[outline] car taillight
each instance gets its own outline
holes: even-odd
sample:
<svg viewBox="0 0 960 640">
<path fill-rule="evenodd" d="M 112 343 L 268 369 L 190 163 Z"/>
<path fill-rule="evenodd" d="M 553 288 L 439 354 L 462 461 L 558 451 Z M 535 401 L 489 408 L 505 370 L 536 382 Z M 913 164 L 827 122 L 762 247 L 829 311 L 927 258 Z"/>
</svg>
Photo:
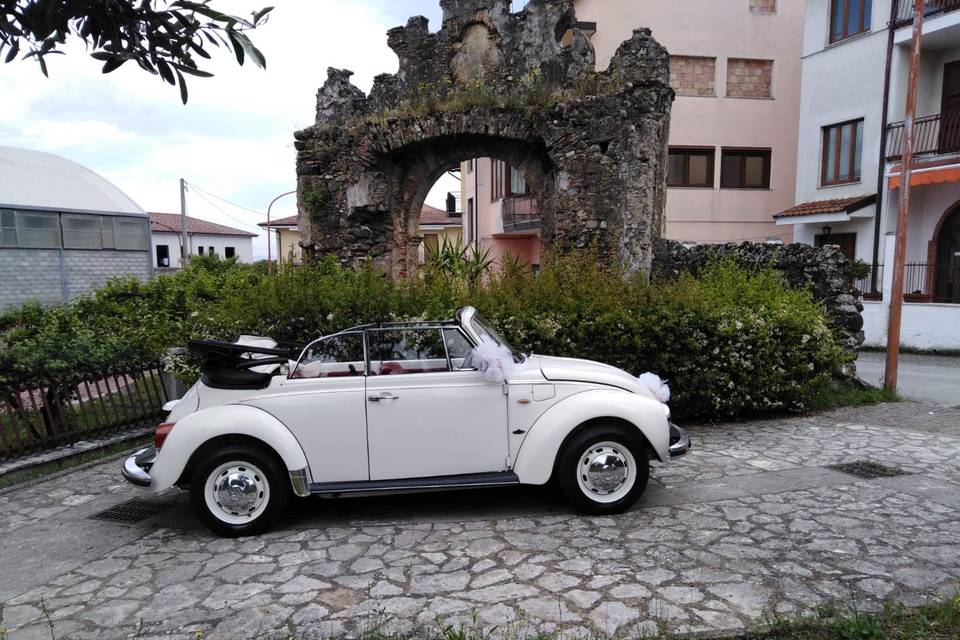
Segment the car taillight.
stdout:
<svg viewBox="0 0 960 640">
<path fill-rule="evenodd" d="M 161 448 L 168 435 L 175 425 L 176 424 L 171 422 L 169 423 L 161 423 L 157 428 L 154 435 L 154 444 L 157 449 Z"/>
</svg>

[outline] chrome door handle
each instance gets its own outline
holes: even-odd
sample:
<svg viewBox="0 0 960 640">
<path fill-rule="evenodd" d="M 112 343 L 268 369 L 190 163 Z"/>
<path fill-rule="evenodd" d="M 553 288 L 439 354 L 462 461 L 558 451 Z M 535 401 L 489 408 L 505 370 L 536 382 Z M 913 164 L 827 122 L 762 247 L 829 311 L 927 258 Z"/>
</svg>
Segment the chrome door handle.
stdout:
<svg viewBox="0 0 960 640">
<path fill-rule="evenodd" d="M 368 396 L 368 400 L 375 402 L 393 400 L 399 399 L 400 397 L 388 392 L 386 392 L 379 395 L 374 395 Z"/>
</svg>

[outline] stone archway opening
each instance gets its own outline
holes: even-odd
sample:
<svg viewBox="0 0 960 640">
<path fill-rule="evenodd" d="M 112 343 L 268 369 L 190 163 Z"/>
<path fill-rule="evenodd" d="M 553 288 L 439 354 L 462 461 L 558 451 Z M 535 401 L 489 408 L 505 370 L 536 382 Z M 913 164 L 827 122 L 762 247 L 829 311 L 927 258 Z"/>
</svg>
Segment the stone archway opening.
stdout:
<svg viewBox="0 0 960 640">
<path fill-rule="evenodd" d="M 414 263 L 414 251 L 420 263 L 424 262 L 426 245 L 436 246 L 440 235 L 486 254 L 498 265 L 510 260 L 519 260 L 534 269 L 539 267 L 542 230 L 554 224 L 555 212 L 548 201 L 554 170 L 542 141 L 517 140 L 491 136 L 469 136 L 440 140 L 430 140 L 418 143 L 397 153 L 393 159 L 403 170 L 401 194 L 394 219 L 405 235 L 409 254 L 408 263 Z M 460 175 L 459 207 L 454 207 L 460 220 L 459 234 L 453 234 L 435 224 L 426 224 L 420 215 L 425 211 L 435 216 L 435 212 L 424 208 L 426 197 L 440 177 L 446 173 L 455 166 Z"/>
<path fill-rule="evenodd" d="M 960 303 L 960 202 L 953 209 L 948 211 L 938 224 L 933 240 L 934 268 L 934 301 L 949 303 Z"/>
<path fill-rule="evenodd" d="M 410 274 L 419 262 L 419 213 L 430 187 L 452 164 L 484 157 L 524 189 L 523 198 L 505 201 L 514 232 L 534 215 L 530 202 L 536 201 L 539 246 L 560 252 L 595 246 L 606 260 L 618 262 L 629 272 L 649 272 L 653 242 L 662 235 L 669 115 L 674 93 L 669 86 L 668 53 L 642 28 L 622 44 L 605 71 L 596 72 L 592 44 L 577 28 L 572 0 L 531 0 L 522 11 L 511 13 L 509 0 L 441 0 L 445 18 L 439 32 L 431 33 L 426 19 L 418 16 L 388 33 L 388 43 L 401 60 L 398 74 L 378 76 L 368 96 L 350 83 L 350 71 L 331 69 L 317 97 L 317 125 L 296 134 L 301 243 L 307 256 L 336 255 L 345 265 L 369 260 L 398 276 Z"/>
</svg>

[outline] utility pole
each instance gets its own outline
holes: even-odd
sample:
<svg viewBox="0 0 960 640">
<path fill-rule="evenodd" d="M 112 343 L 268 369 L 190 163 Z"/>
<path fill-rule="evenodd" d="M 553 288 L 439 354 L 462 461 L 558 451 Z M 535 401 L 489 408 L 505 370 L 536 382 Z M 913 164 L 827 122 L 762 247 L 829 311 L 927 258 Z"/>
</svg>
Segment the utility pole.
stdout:
<svg viewBox="0 0 960 640">
<path fill-rule="evenodd" d="M 186 181 L 181 177 L 180 182 L 181 225 L 180 223 L 182 236 L 181 245 L 181 268 L 186 268 L 188 254 L 187 239 L 189 238 L 186 211 Z"/>
<path fill-rule="evenodd" d="M 905 138 L 902 154 L 899 208 L 896 227 L 894 265 L 889 312 L 884 388 L 893 391 L 897 390 L 903 298 L 906 244 L 908 219 L 910 207 L 911 178 L 915 144 L 914 127 L 916 113 L 924 8 L 926 0 L 914 0 L 914 10 L 906 109 L 904 124 Z"/>
</svg>

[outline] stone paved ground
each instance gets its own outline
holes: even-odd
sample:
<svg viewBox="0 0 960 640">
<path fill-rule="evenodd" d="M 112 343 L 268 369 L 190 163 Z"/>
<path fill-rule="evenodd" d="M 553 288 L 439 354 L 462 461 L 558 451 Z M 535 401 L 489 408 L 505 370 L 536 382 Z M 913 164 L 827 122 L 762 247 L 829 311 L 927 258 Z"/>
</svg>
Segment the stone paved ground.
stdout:
<svg viewBox="0 0 960 640">
<path fill-rule="evenodd" d="M 831 602 L 868 608 L 893 599 L 917 604 L 933 593 L 952 593 L 960 581 L 960 410 L 908 403 L 846 410 L 802 418 L 693 428 L 695 448 L 687 457 L 655 468 L 649 489 L 635 509 L 619 517 L 591 518 L 572 514 L 550 491 L 536 488 L 339 501 L 310 501 L 296 506 L 275 532 L 253 539 L 221 540 L 196 525 L 179 490 L 160 497 L 173 506 L 164 513 L 136 526 L 89 520 L 88 516 L 138 493 L 117 477 L 115 461 L 0 495 L 0 601 L 10 638 L 50 638 L 50 622 L 57 638 L 177 637 L 248 638 L 283 628 L 304 637 L 355 636 L 367 629 L 427 633 L 439 623 L 495 629 L 494 636 L 522 635 L 533 630 L 561 630 L 567 636 L 590 633 L 639 635 L 663 625 L 675 632 L 710 632 L 740 628 Z M 864 481 L 827 469 L 822 465 L 860 459 L 900 465 L 912 475 Z"/>
</svg>

